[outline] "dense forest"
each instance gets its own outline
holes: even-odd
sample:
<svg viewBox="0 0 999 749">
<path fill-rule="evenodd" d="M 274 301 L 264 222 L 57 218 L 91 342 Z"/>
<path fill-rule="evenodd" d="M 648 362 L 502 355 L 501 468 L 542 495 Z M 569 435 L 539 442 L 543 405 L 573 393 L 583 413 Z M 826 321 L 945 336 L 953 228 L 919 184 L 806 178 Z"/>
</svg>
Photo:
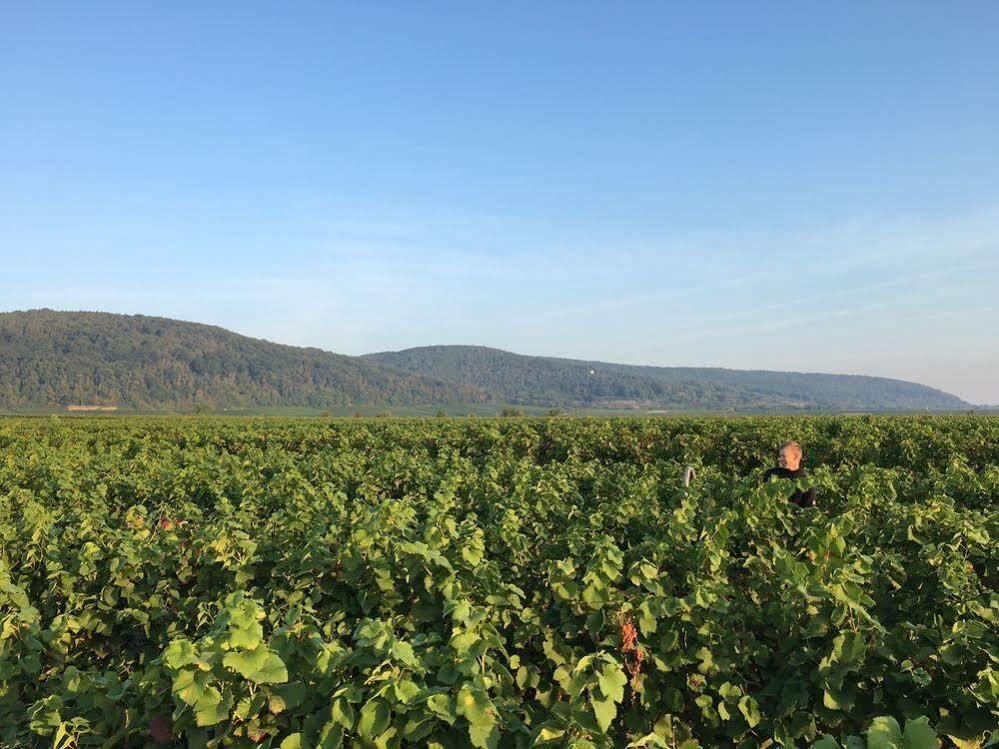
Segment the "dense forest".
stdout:
<svg viewBox="0 0 999 749">
<path fill-rule="evenodd" d="M 0 314 L 0 408 L 15 410 L 84 404 L 112 405 L 127 409 L 299 406 L 321 408 L 368 403 L 397 404 L 482 401 L 486 396 L 475 389 L 396 371 L 359 359 L 318 350 L 285 346 L 238 335 L 220 328 L 154 317 L 40 310 Z"/>
<path fill-rule="evenodd" d="M 97 405 L 132 410 L 304 407 L 318 409 L 362 405 L 478 404 L 482 403 L 556 407 L 636 408 L 682 410 L 786 410 L 869 411 L 962 409 L 969 405 L 949 394 L 914 383 L 872 377 L 695 368 L 661 368 L 520 355 L 483 347 L 439 346 L 354 357 L 308 348 L 287 346 L 242 336 L 221 328 L 154 317 L 40 310 L 0 314 L 0 410 L 20 411 Z"/>
<path fill-rule="evenodd" d="M 495 349 L 473 346 L 434 346 L 368 355 L 366 359 L 402 370 L 485 390 L 508 402 L 539 405 L 614 404 L 625 403 L 681 409 L 725 410 L 729 409 L 912 410 L 930 409 L 939 410 L 967 408 L 968 404 L 954 396 L 926 386 L 898 380 L 861 376 L 677 367 L 647 367 L 547 357 L 523 356 Z"/>
</svg>

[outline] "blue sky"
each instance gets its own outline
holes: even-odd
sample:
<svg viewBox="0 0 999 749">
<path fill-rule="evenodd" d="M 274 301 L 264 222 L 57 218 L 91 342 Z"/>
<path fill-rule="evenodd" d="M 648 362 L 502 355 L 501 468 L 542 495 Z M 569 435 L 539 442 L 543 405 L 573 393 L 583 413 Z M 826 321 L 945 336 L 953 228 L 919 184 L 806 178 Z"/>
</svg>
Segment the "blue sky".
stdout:
<svg viewBox="0 0 999 749">
<path fill-rule="evenodd" d="M 439 343 L 478 343 L 524 352 L 643 363 L 866 373 L 919 380 L 978 402 L 999 403 L 999 3 L 891 3 L 192 3 L 0 3 L 0 310 L 46 307 L 154 314 L 218 324 L 249 335 L 354 353 Z"/>
</svg>

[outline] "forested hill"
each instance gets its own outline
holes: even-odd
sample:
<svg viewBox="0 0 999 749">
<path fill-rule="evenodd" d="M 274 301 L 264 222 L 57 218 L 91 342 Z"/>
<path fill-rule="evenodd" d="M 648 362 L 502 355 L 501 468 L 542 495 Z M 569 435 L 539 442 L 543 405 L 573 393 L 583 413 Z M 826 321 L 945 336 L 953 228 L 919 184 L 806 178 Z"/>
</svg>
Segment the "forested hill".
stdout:
<svg viewBox="0 0 999 749">
<path fill-rule="evenodd" d="M 690 368 L 658 368 L 520 355 L 483 347 L 441 346 L 355 357 L 255 340 L 217 327 L 153 317 L 41 310 L 0 314 L 0 412 L 75 407 L 112 406 L 124 410 L 207 409 L 305 406 L 318 409 L 362 405 L 390 405 L 506 403 L 552 407 L 605 407 L 686 410 L 939 410 L 968 408 L 968 404 L 951 395 L 917 384 L 871 377 Z"/>
<path fill-rule="evenodd" d="M 309 348 L 298 348 L 245 337 L 217 327 L 153 317 L 84 312 L 37 311 L 0 313 L 0 410 L 102 405 L 133 409 L 299 406 L 322 408 L 361 404 L 407 404 L 484 401 L 488 397 L 474 388 L 395 371 L 365 360 Z"/>
<path fill-rule="evenodd" d="M 918 384 L 891 379 L 862 376 L 696 368 L 635 366 L 558 358 L 523 356 L 495 349 L 473 346 L 433 346 L 367 355 L 368 361 L 489 391 L 497 399 L 513 403 L 545 405 L 639 406 L 678 409 L 726 410 L 735 409 L 817 409 L 838 411 L 869 410 L 940 410 L 968 408 L 968 404 L 953 395 Z"/>
</svg>

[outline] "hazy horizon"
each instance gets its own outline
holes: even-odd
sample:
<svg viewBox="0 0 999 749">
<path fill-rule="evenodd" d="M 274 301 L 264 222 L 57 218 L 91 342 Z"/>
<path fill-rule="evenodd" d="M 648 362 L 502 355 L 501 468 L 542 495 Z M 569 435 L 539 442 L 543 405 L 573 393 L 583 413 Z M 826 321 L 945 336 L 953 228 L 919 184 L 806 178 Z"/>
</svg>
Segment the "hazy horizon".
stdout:
<svg viewBox="0 0 999 749">
<path fill-rule="evenodd" d="M 673 6 L 645 3 L 612 10 L 597 4 L 408 7 L 134 4 L 11 6 L 4 15 L 0 110 L 0 311 L 45 307 L 156 315 L 217 325 L 253 337 L 353 354 L 453 343 L 489 346 L 519 353 L 637 364 L 860 374 L 920 382 L 978 404 L 999 404 L 999 53 L 994 38 L 999 6 L 979 1 L 938 6 L 888 2 L 871 5 Z"/>
</svg>

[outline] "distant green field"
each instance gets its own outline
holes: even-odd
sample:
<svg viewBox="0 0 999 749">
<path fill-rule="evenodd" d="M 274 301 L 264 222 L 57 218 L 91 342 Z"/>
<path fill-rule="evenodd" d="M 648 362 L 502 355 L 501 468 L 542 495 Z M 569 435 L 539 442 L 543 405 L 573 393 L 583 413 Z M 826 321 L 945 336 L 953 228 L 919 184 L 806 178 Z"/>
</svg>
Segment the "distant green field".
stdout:
<svg viewBox="0 0 999 749">
<path fill-rule="evenodd" d="M 616 418 L 633 417 L 680 417 L 691 418 L 704 417 L 723 418 L 753 416 L 799 416 L 804 417 L 827 416 L 892 415 L 904 416 L 938 414 L 942 416 L 971 414 L 979 416 L 996 415 L 999 408 L 979 408 L 958 412 L 896 411 L 842 412 L 815 410 L 811 411 L 763 409 L 695 410 L 652 408 L 608 408 L 528 406 L 518 404 L 490 403 L 447 403 L 404 406 L 372 404 L 326 408 L 294 407 L 268 407 L 212 409 L 177 411 L 147 410 L 121 410 L 93 413 L 72 411 L 59 407 L 13 411 L 0 410 L 0 417 L 64 416 L 78 418 L 124 418 L 138 416 L 169 417 L 215 416 L 282 418 L 349 417 L 461 417 L 495 417 L 508 410 L 522 416 L 537 417 L 554 415 L 563 416 Z"/>
<path fill-rule="evenodd" d="M 644 416 L 643 410 L 634 412 L 611 409 L 553 409 L 548 407 L 526 406 L 507 404 L 458 403 L 402 406 L 371 404 L 326 408 L 294 407 L 267 407 L 191 410 L 174 412 L 149 410 L 140 411 L 120 410 L 95 413 L 69 411 L 64 408 L 34 409 L 26 411 L 0 411 L 0 416 L 68 416 L 76 418 L 93 418 L 106 417 L 117 418 L 137 416 L 215 416 L 289 418 L 339 417 L 434 417 L 442 414 L 449 417 L 480 416 L 485 417 L 498 416 L 507 408 L 528 416 L 539 416 L 557 413 L 594 416 L 600 415 L 619 416 L 634 413 Z"/>
</svg>

